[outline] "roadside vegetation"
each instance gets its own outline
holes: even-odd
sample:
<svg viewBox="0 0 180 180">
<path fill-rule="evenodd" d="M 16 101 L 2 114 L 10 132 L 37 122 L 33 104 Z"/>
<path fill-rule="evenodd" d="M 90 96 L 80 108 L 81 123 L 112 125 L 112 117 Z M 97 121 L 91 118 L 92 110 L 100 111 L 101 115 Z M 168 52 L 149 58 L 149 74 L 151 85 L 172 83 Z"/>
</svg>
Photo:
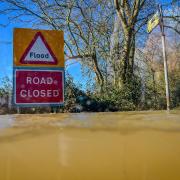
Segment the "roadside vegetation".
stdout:
<svg viewBox="0 0 180 180">
<path fill-rule="evenodd" d="M 106 111 L 152 110 L 166 109 L 165 87 L 161 39 L 159 28 L 157 28 L 150 34 L 146 33 L 148 19 L 157 11 L 157 1 L 151 0 L 53 0 L 30 0 L 26 1 L 20 0 L 2 0 L 0 3 L 1 9 L 0 13 L 8 16 L 11 24 L 14 20 L 26 23 L 30 23 L 36 28 L 63 30 L 65 34 L 65 58 L 68 66 L 73 65 L 75 63 L 80 63 L 82 68 L 82 72 L 88 79 L 87 83 L 81 82 L 84 88 L 74 83 L 73 78 L 66 71 L 65 102 L 64 107 L 50 108 L 24 108 L 20 112 L 29 113 L 40 113 L 57 111 L 62 112 L 78 112 L 87 111 L 91 112 Z M 180 106 L 180 9 L 180 5 L 178 1 L 173 1 L 163 7 L 165 26 L 167 55 L 170 87 L 171 104 L 171 108 L 176 108 Z M 0 98 L 6 98 L 6 103 L 0 105 L 5 109 L 0 113 L 9 112 L 15 112 L 15 110 L 10 104 L 10 98 L 12 94 L 12 83 L 7 77 L 1 78 Z"/>
</svg>

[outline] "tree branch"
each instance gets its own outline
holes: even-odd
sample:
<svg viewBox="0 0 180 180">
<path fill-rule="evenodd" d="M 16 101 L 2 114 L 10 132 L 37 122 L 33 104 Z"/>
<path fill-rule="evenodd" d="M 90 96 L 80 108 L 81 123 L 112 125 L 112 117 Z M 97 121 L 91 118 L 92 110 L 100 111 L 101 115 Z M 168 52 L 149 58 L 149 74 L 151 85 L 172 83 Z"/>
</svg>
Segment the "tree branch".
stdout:
<svg viewBox="0 0 180 180">
<path fill-rule="evenodd" d="M 164 27 L 174 30 L 176 33 L 180 35 L 180 31 L 177 29 L 173 27 L 166 25 L 164 25 Z"/>
</svg>

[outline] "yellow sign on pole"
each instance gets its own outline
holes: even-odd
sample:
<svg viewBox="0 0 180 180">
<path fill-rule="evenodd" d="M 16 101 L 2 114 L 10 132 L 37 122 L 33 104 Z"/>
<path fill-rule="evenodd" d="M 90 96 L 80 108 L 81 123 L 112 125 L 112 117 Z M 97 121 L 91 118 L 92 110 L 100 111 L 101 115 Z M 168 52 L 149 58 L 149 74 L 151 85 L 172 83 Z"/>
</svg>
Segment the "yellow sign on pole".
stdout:
<svg viewBox="0 0 180 180">
<path fill-rule="evenodd" d="M 157 11 L 153 16 L 148 22 L 147 27 L 147 32 L 149 33 L 158 25 L 160 20 L 159 19 L 159 14 Z"/>
<path fill-rule="evenodd" d="M 21 67 L 57 67 L 64 68 L 64 38 L 63 31 L 51 30 L 37 30 L 27 29 L 17 28 L 15 29 L 14 30 L 14 66 Z"/>
</svg>

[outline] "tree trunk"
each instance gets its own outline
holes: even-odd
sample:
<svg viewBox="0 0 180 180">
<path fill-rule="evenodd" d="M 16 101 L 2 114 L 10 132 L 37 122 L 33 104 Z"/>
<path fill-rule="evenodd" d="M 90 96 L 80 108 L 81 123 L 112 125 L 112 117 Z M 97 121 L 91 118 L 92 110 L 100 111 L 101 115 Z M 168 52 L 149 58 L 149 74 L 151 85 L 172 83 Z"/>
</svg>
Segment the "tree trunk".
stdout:
<svg viewBox="0 0 180 180">
<path fill-rule="evenodd" d="M 131 80 L 133 73 L 134 60 L 135 46 L 135 37 L 133 33 L 133 30 L 131 29 L 129 29 L 124 32 L 124 39 L 123 54 L 120 62 L 122 67 L 120 68 L 123 68 L 122 75 L 121 74 L 122 81 L 125 85 L 126 82 L 127 84 L 129 80 Z"/>
<path fill-rule="evenodd" d="M 96 51 L 94 49 L 94 52 L 92 56 L 92 58 L 94 66 L 94 71 L 96 75 L 98 83 L 100 86 L 101 93 L 103 91 L 104 87 L 104 78 L 102 74 L 98 64 L 97 59 Z"/>
</svg>

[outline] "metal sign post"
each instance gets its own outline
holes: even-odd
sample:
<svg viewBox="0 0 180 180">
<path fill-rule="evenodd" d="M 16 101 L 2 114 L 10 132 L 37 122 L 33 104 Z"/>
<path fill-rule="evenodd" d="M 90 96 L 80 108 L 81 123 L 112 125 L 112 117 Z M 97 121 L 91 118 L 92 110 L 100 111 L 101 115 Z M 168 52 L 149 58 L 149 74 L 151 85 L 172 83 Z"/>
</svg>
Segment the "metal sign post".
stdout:
<svg viewBox="0 0 180 180">
<path fill-rule="evenodd" d="M 167 109 L 169 112 L 170 108 L 170 97 L 169 88 L 168 73 L 167 57 L 166 53 L 165 42 L 164 26 L 163 17 L 162 7 L 160 4 L 159 7 L 160 21 L 160 25 L 162 40 L 162 48 L 163 52 L 164 68 L 165 83 L 166 89 L 166 95 Z"/>
</svg>

